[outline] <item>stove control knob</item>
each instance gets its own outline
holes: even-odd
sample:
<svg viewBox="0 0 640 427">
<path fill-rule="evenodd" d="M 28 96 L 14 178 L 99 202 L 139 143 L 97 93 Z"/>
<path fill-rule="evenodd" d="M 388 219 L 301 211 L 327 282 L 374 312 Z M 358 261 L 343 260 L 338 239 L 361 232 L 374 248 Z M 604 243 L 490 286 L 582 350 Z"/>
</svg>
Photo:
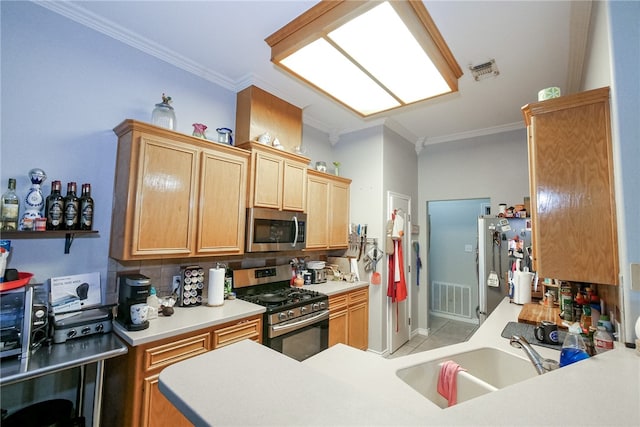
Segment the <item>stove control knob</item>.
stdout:
<svg viewBox="0 0 640 427">
<path fill-rule="evenodd" d="M 312 310 L 314 310 L 314 311 L 319 309 L 319 303 L 313 303 L 312 306 Z"/>
<path fill-rule="evenodd" d="M 74 329 L 72 329 L 67 332 L 67 336 L 68 338 L 72 338 L 76 336 L 77 335 L 77 331 Z"/>
<path fill-rule="evenodd" d="M 293 317 L 295 313 L 293 312 L 295 311 L 290 310 L 287 312 L 287 316 L 289 317 Z"/>
<path fill-rule="evenodd" d="M 102 332 L 104 329 L 104 324 L 100 323 L 97 326 L 96 324 L 96 329 L 95 327 L 96 332 Z"/>
<path fill-rule="evenodd" d="M 89 326 L 85 326 L 87 327 L 82 328 L 81 333 L 82 335 L 86 335 L 90 333 L 91 332 L 91 328 Z"/>
<path fill-rule="evenodd" d="M 324 309 L 326 307 L 326 303 L 325 302 L 321 302 L 319 303 L 320 309 Z"/>
<path fill-rule="evenodd" d="M 282 320 L 286 320 L 287 318 L 287 314 L 284 312 L 280 312 L 278 316 L 278 319 L 282 321 Z"/>
<path fill-rule="evenodd" d="M 300 313 L 303 314 L 306 312 L 307 308 L 307 307 L 304 306 L 300 308 Z"/>
</svg>

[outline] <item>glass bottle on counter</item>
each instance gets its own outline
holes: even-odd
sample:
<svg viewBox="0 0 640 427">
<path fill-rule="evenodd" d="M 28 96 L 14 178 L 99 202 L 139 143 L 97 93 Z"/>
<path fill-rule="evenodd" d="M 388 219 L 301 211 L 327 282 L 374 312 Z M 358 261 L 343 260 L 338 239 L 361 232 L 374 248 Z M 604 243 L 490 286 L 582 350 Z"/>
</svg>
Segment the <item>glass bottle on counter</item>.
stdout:
<svg viewBox="0 0 640 427">
<path fill-rule="evenodd" d="M 79 227 L 82 230 L 92 230 L 93 223 L 94 207 L 94 201 L 91 196 L 91 184 L 87 183 L 82 184 L 82 191 L 79 203 L 80 210 Z"/>
<path fill-rule="evenodd" d="M 64 199 L 64 229 L 69 230 L 74 230 L 78 228 L 78 220 L 79 204 L 79 200 L 76 194 L 77 187 L 76 182 L 69 182 L 67 185 L 67 193 Z"/>
<path fill-rule="evenodd" d="M 64 199 L 61 194 L 61 182 L 58 180 L 53 180 L 51 187 L 51 194 L 47 197 L 45 210 L 46 222 L 46 230 L 59 230 L 63 228 Z"/>
<path fill-rule="evenodd" d="M 3 231 L 14 231 L 18 229 L 19 207 L 20 204 L 19 199 L 15 191 L 16 185 L 16 180 L 13 178 L 9 178 L 8 185 L 8 190 L 2 195 L 1 202 L 1 220 L 2 222 L 1 227 Z"/>
</svg>

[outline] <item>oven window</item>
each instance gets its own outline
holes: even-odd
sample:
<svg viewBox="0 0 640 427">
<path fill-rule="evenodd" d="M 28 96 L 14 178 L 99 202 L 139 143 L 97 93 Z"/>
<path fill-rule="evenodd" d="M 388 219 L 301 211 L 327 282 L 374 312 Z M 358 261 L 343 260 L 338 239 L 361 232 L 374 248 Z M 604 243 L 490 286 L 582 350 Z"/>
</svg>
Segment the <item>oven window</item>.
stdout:
<svg viewBox="0 0 640 427">
<path fill-rule="evenodd" d="M 303 332 L 292 334 L 291 336 L 283 338 L 282 347 L 282 352 L 287 355 L 299 361 L 301 361 L 320 352 L 321 350 L 321 333 L 322 329 L 319 327 L 315 327 L 301 331 Z"/>
<path fill-rule="evenodd" d="M 305 327 L 281 336 L 265 340 L 266 345 L 298 361 L 302 361 L 328 348 L 328 319 L 315 324 Z"/>
</svg>

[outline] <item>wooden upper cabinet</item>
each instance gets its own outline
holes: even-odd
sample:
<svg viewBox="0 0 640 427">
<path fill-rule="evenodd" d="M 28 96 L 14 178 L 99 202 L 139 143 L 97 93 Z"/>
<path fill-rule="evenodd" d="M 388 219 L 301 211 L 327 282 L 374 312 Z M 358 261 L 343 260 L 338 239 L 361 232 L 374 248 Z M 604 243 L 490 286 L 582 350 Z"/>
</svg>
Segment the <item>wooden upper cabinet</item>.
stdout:
<svg viewBox="0 0 640 427">
<path fill-rule="evenodd" d="M 240 148 L 251 151 L 251 160 L 249 182 L 249 187 L 247 195 L 247 207 L 259 207 L 293 211 L 304 211 L 306 207 L 306 187 L 307 167 L 309 162 L 308 158 L 281 150 L 256 142 L 246 142 L 239 145 Z"/>
<path fill-rule="evenodd" d="M 239 156 L 235 153 L 220 152 L 216 150 L 203 150 L 201 156 L 200 193 L 198 215 L 197 240 L 196 254 L 201 255 L 238 254 L 244 253 L 244 244 L 246 213 L 245 208 L 248 159 L 246 155 Z"/>
<path fill-rule="evenodd" d="M 246 179 L 249 153 L 236 148 L 203 140 L 132 120 L 126 120 L 113 130 L 119 136 L 115 178 L 110 249 L 110 257 L 120 260 L 169 258 L 244 253 L 244 243 Z"/>
<path fill-rule="evenodd" d="M 609 88 L 603 88 L 529 104 L 522 108 L 528 131 L 529 145 L 529 161 L 532 210 L 534 267 L 540 276 L 572 281 L 605 284 L 617 284 L 619 270 L 611 136 L 610 131 Z"/>
<path fill-rule="evenodd" d="M 329 208 L 330 217 L 329 222 L 329 244 L 330 248 L 345 248 L 348 246 L 350 201 L 350 186 L 351 180 L 336 177 L 331 179 L 330 203 Z"/>
<path fill-rule="evenodd" d="M 327 178 L 318 175 L 309 170 L 307 182 L 307 208 L 306 249 L 324 249 L 329 247 L 329 182 Z"/>
<path fill-rule="evenodd" d="M 350 186 L 351 180 L 344 178 L 313 170 L 307 170 L 307 240 L 306 249 L 331 249 L 346 248 L 348 244 L 348 235 L 350 200 Z"/>
</svg>

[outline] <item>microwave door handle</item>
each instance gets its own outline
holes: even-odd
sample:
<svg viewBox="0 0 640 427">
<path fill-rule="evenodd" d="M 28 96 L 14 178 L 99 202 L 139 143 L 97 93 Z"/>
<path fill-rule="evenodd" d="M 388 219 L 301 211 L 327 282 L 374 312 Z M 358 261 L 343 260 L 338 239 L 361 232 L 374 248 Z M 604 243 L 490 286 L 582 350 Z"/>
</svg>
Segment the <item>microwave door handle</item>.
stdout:
<svg viewBox="0 0 640 427">
<path fill-rule="evenodd" d="M 291 244 L 292 247 L 295 247 L 297 243 L 298 235 L 299 230 L 297 217 L 294 215 L 292 218 L 294 222 L 295 226 L 295 235 L 292 243 Z"/>
</svg>

